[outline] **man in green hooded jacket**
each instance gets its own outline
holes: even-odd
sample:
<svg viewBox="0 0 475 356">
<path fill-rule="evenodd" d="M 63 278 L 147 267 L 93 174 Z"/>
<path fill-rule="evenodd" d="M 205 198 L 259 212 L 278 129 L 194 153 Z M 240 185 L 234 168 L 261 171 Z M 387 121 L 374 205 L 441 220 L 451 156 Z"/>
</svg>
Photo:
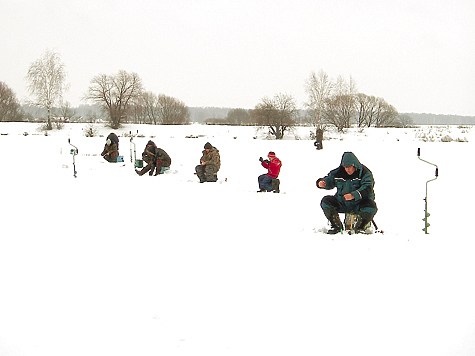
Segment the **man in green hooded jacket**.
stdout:
<svg viewBox="0 0 475 356">
<path fill-rule="evenodd" d="M 360 219 L 355 228 L 357 232 L 363 231 L 372 220 L 377 211 L 374 192 L 374 181 L 372 173 L 367 167 L 361 164 L 355 155 L 351 152 L 345 152 L 342 157 L 341 163 L 339 167 L 331 171 L 328 175 L 323 178 L 318 179 L 316 184 L 318 188 L 330 190 L 336 187 L 337 191 L 335 195 L 331 196 L 325 196 L 322 200 L 320 205 L 325 215 L 331 224 L 331 229 L 327 232 L 334 235 L 344 229 L 338 214 L 343 213 L 347 214 L 352 213 L 358 214 Z"/>
</svg>

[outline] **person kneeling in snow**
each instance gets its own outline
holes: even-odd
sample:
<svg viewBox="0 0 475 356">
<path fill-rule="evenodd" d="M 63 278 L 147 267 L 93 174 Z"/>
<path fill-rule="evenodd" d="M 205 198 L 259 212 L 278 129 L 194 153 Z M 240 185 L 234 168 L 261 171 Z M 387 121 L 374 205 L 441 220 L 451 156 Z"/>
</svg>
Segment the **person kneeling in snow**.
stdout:
<svg viewBox="0 0 475 356">
<path fill-rule="evenodd" d="M 167 170 L 169 170 L 171 163 L 171 159 L 169 155 L 162 149 L 157 147 L 155 143 L 149 140 L 142 155 L 143 160 L 148 164 L 141 170 L 135 170 L 137 174 L 141 176 L 148 172 L 151 177 L 154 173 L 155 170 L 155 175 L 162 174 Z"/>
<path fill-rule="evenodd" d="M 117 142 L 112 141 L 109 137 L 106 140 L 106 145 L 105 143 L 104 149 L 101 154 L 105 160 L 111 163 L 113 163 L 117 162 L 117 159 L 119 155 L 118 146 Z"/>
<path fill-rule="evenodd" d="M 276 156 L 274 152 L 268 152 L 268 160 L 264 160 L 261 156 L 259 159 L 263 167 L 268 169 L 268 173 L 258 176 L 259 189 L 261 189 L 257 192 L 270 192 L 279 193 L 280 180 L 278 178 L 282 164 L 280 160 Z"/>
<path fill-rule="evenodd" d="M 351 214 L 350 213 L 358 214 L 357 224 L 354 228 L 356 232 L 362 232 L 368 228 L 371 223 L 373 218 L 377 211 L 377 207 L 374 198 L 374 181 L 372 173 L 367 167 L 361 164 L 355 155 L 351 152 L 345 152 L 342 157 L 340 166 L 332 171 L 326 176 L 317 180 L 316 184 L 318 188 L 330 190 L 336 187 L 338 192 L 333 196 L 327 196 L 323 197 L 320 205 L 326 217 L 331 222 L 331 229 L 327 232 L 330 234 L 335 234 L 343 230 L 343 225 L 339 217 L 339 213 Z"/>
<path fill-rule="evenodd" d="M 201 183 L 208 182 L 217 182 L 217 173 L 220 168 L 220 157 L 219 150 L 211 145 L 208 141 L 204 146 L 204 150 L 202 152 L 202 156 L 200 160 L 200 165 L 196 166 L 195 169 L 197 175 Z"/>
</svg>

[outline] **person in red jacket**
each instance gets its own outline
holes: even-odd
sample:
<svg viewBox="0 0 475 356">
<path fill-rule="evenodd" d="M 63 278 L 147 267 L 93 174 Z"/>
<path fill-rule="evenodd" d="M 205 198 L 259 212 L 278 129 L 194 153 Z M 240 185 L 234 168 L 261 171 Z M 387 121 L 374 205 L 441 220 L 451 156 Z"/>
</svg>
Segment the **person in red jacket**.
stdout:
<svg viewBox="0 0 475 356">
<path fill-rule="evenodd" d="M 282 164 L 280 160 L 276 156 L 274 152 L 268 152 L 268 160 L 264 160 L 261 156 L 259 159 L 263 167 L 268 169 L 268 173 L 258 176 L 259 189 L 261 189 L 257 192 L 271 192 L 278 193 L 280 192 L 279 188 L 280 182 L 278 178 Z"/>
</svg>

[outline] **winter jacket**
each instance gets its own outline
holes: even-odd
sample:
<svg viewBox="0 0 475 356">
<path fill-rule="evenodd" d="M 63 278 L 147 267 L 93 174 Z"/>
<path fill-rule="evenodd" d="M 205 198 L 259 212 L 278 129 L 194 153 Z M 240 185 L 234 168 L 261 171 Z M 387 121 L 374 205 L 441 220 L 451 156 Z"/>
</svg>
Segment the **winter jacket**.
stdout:
<svg viewBox="0 0 475 356">
<path fill-rule="evenodd" d="M 101 154 L 107 161 L 112 162 L 117 162 L 117 157 L 118 159 L 119 153 L 117 147 L 118 146 L 114 143 L 112 143 L 109 145 L 105 144 L 104 149 Z"/>
<path fill-rule="evenodd" d="M 216 168 L 216 172 L 219 171 L 220 167 L 220 157 L 219 150 L 213 146 L 210 150 L 209 153 L 204 150 L 202 152 L 202 156 L 200 160 L 201 163 L 201 161 L 205 162 L 205 165 L 213 164 Z"/>
<path fill-rule="evenodd" d="M 160 161 L 162 166 L 170 166 L 171 164 L 171 159 L 169 155 L 164 150 L 160 148 L 156 148 L 156 153 L 155 155 L 157 162 Z"/>
<path fill-rule="evenodd" d="M 323 139 L 323 133 L 324 133 L 323 129 L 317 129 L 316 132 L 316 142 L 321 143 L 322 143 Z"/>
<path fill-rule="evenodd" d="M 157 147 L 153 141 L 149 141 L 142 155 L 143 160 L 148 163 L 152 162 L 157 163 L 157 161 L 160 161 L 160 166 L 170 166 L 171 164 L 171 159 L 169 155 L 162 149 Z"/>
<path fill-rule="evenodd" d="M 117 148 L 118 151 L 119 147 L 119 140 L 118 136 L 114 133 L 110 133 L 107 137 L 107 139 L 111 140 L 111 142 L 116 144 Z"/>
<path fill-rule="evenodd" d="M 268 169 L 268 171 L 267 175 L 271 177 L 272 178 L 277 178 L 280 172 L 280 169 L 282 165 L 281 161 L 277 158 L 277 157 L 270 161 L 269 160 L 265 160 L 261 163 L 263 167 Z"/>
<path fill-rule="evenodd" d="M 330 190 L 336 187 L 337 191 L 335 195 L 339 202 L 348 207 L 351 208 L 351 206 L 358 205 L 362 199 L 367 199 L 374 200 L 375 197 L 373 188 L 374 186 L 374 181 L 372 173 L 367 167 L 361 164 L 355 155 L 351 152 L 345 152 L 342 157 L 341 163 L 339 167 L 333 170 L 326 176 L 317 180 L 317 186 L 320 181 L 325 181 L 325 187 L 320 189 Z M 344 167 L 352 166 L 353 165 L 356 169 L 355 171 L 351 176 L 347 174 Z M 353 200 L 346 201 L 343 196 L 348 193 L 350 193 L 354 196 Z"/>
</svg>

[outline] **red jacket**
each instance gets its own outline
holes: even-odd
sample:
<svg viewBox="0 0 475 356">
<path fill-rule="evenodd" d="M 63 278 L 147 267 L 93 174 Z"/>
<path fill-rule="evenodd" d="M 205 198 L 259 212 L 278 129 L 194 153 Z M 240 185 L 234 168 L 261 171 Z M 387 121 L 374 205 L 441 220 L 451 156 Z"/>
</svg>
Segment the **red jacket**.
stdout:
<svg viewBox="0 0 475 356">
<path fill-rule="evenodd" d="M 268 171 L 267 175 L 268 175 L 273 178 L 277 178 L 280 172 L 280 169 L 282 164 L 280 160 L 277 157 L 270 161 L 270 162 L 266 160 L 262 162 L 262 166 L 268 169 Z"/>
</svg>

